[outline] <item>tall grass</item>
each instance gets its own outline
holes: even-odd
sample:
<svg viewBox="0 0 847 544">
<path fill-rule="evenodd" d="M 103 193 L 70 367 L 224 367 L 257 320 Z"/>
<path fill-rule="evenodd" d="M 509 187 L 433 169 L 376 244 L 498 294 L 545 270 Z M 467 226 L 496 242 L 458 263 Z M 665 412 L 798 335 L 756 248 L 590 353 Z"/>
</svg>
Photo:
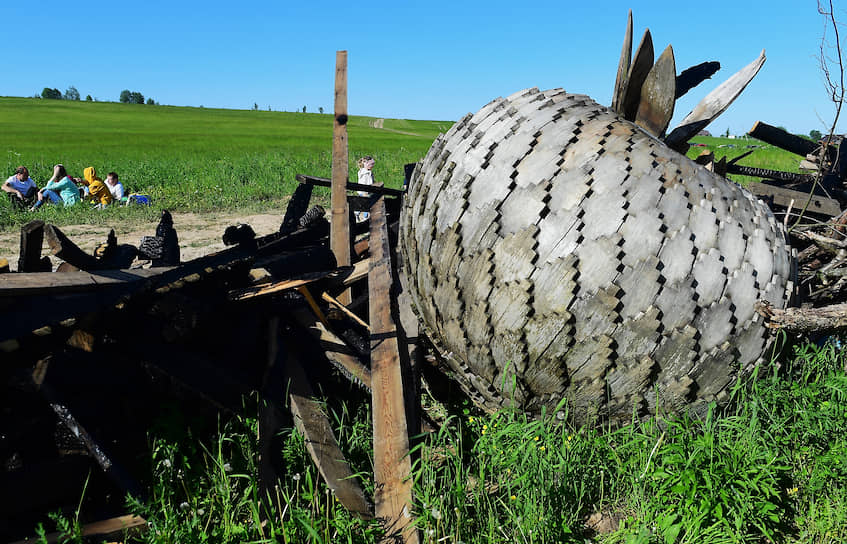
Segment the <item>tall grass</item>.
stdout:
<svg viewBox="0 0 847 544">
<path fill-rule="evenodd" d="M 467 405 L 462 409 L 450 409 L 436 432 L 419 438 L 412 452 L 416 519 L 424 543 L 563 542 L 647 543 L 842 542 L 847 538 L 847 360 L 837 341 L 818 345 L 808 343 L 796 347 L 791 360 L 761 367 L 747 382 L 736 384 L 728 407 L 712 407 L 702 420 L 683 415 L 669 418 L 660 415 L 616 429 L 593 426 L 573 427 L 549 412 L 534 420 L 513 409 L 485 416 Z M 152 494 L 146 503 L 131 503 L 132 510 L 150 520 L 149 531 L 127 536 L 131 542 L 376 542 L 383 534 L 378 522 L 355 519 L 334 500 L 308 458 L 302 437 L 293 429 L 284 430 L 281 443 L 282 473 L 277 487 L 263 495 L 257 482 L 257 419 L 243 416 L 228 422 L 218 436 L 206 442 L 151 437 Z M 347 400 L 327 404 L 328 413 L 333 413 L 341 446 L 368 493 L 373 493 L 370 414 L 367 404 Z M 72 522 L 61 526 L 70 540 L 79 542 Z"/>
</svg>

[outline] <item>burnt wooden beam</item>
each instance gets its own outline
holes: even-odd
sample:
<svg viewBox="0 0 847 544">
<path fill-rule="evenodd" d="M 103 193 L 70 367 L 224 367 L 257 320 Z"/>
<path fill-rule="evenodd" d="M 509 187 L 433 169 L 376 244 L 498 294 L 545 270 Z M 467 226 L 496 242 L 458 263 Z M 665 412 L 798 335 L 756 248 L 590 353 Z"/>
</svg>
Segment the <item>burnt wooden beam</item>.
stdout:
<svg viewBox="0 0 847 544">
<path fill-rule="evenodd" d="M 418 543 L 419 537 L 411 516 L 413 509 L 411 468 L 404 382 L 401 369 L 396 326 L 391 311 L 391 304 L 394 281 L 392 267 L 384 200 L 380 199 L 371 209 L 371 268 L 369 276 L 369 311 L 371 327 L 371 347 L 372 401 L 374 444 L 375 511 L 377 517 L 384 521 L 387 540 L 409 543 Z"/>
<path fill-rule="evenodd" d="M 297 324 L 305 329 L 314 338 L 318 341 L 321 349 L 325 354 L 330 363 L 352 382 L 362 386 L 368 391 L 372 391 L 372 377 L 371 370 L 360 361 L 354 350 L 322 324 L 311 312 L 304 310 L 292 312 L 292 317 Z"/>
<path fill-rule="evenodd" d="M 716 61 L 707 61 L 689 68 L 680 73 L 676 78 L 676 84 L 675 97 L 680 98 L 693 88 L 712 76 L 720 69 L 720 63 Z"/>
<path fill-rule="evenodd" d="M 41 260 L 41 255 L 44 233 L 44 222 L 40 220 L 34 220 L 25 224 L 21 227 L 20 250 L 18 264 L 18 272 L 41 272 L 50 270 L 43 270 Z"/>
<path fill-rule="evenodd" d="M 95 270 L 99 268 L 101 263 L 92 255 L 85 252 L 74 243 L 57 227 L 53 225 L 46 225 L 44 228 L 44 234 L 53 255 L 61 259 L 82 270 Z"/>
<path fill-rule="evenodd" d="M 299 184 L 296 188 L 291 198 L 288 203 L 279 232 L 286 234 L 292 232 L 297 229 L 299 220 L 305 215 L 308 210 L 312 192 L 314 186 L 306 184 Z"/>
<path fill-rule="evenodd" d="M 350 182 L 348 181 L 346 185 L 346 190 L 357 191 L 361 191 L 376 195 L 391 196 L 401 196 L 405 193 L 403 190 L 374 185 L 369 185 Z M 331 179 L 317 177 L 300 174 L 297 174 L 295 178 L 297 182 L 326 187 L 331 187 Z"/>
<path fill-rule="evenodd" d="M 807 183 L 814 182 L 815 176 L 810 174 L 802 174 L 740 165 L 731 162 L 727 164 L 727 174 L 735 174 L 779 181 L 792 184 Z"/>
<path fill-rule="evenodd" d="M 800 137 L 790 133 L 780 128 L 770 125 L 758 120 L 747 134 L 757 139 L 803 157 L 816 151 L 819 147 L 818 143 Z"/>
</svg>

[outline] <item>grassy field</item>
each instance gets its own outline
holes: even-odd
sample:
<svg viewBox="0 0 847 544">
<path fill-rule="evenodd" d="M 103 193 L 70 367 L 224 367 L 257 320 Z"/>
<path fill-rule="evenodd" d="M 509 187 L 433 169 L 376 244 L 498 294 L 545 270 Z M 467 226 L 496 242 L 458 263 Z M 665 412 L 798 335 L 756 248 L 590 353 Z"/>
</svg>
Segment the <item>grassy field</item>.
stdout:
<svg viewBox="0 0 847 544">
<path fill-rule="evenodd" d="M 331 172 L 332 115 L 60 101 L 19 98 L 0 98 L 0 171 L 6 180 L 20 164 L 27 165 L 34 180 L 41 185 L 51 176 L 53 164 L 62 162 L 72 175 L 81 176 L 83 168 L 94 165 L 103 178 L 110 170 L 118 173 L 127 191 L 152 195 L 155 210 L 206 212 L 237 209 L 264 210 L 280 207 L 283 199 L 293 191 L 296 173 L 329 177 Z M 369 127 L 374 118 L 352 116 L 348 124 L 350 175 L 355 178 L 357 157 L 367 154 L 376 157 L 375 179 L 395 187 L 402 185 L 404 164 L 422 159 L 438 132 L 446 132 L 453 122 L 419 121 L 385 119 L 383 130 Z M 158 215 L 150 210 L 112 209 L 98 215 L 82 205 L 71 210 L 46 209 L 38 213 L 58 224 L 98 222 L 136 219 L 147 220 Z M 15 213 L 4 198 L 0 206 L 0 229 L 14 228 L 32 217 L 27 213 Z"/>
</svg>

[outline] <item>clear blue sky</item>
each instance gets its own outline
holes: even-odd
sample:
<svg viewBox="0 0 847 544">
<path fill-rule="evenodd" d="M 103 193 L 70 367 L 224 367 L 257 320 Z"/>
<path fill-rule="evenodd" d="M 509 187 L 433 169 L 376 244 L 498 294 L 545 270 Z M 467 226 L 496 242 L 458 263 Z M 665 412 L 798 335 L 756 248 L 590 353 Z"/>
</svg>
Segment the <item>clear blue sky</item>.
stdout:
<svg viewBox="0 0 847 544">
<path fill-rule="evenodd" d="M 455 120 L 494 99 L 527 87 L 562 87 L 609 104 L 629 8 L 633 9 L 636 45 L 646 27 L 651 30 L 657 57 L 668 43 L 674 47 L 678 71 L 706 60 L 720 60 L 723 69 L 677 103 L 676 123 L 707 93 L 766 49 L 768 61 L 746 91 L 709 129 L 714 133 L 744 133 L 759 119 L 801 133 L 824 128 L 835 110 L 824 89 L 817 59 L 824 24 L 814 0 L 714 0 L 710 2 L 516 1 L 336 2 L 313 0 L 183 2 L 179 1 L 89 2 L 4 1 L 0 16 L 6 25 L 1 57 L 5 75 L 0 96 L 31 96 L 50 86 L 63 92 L 72 85 L 85 95 L 116 102 L 122 89 L 137 91 L 164 104 L 249 109 L 255 101 L 263 109 L 292 111 L 306 105 L 309 111 L 332 111 L 335 52 L 343 48 L 349 54 L 349 114 L 418 119 Z M 841 20 L 847 21 L 845 7 L 835 6 Z"/>
</svg>

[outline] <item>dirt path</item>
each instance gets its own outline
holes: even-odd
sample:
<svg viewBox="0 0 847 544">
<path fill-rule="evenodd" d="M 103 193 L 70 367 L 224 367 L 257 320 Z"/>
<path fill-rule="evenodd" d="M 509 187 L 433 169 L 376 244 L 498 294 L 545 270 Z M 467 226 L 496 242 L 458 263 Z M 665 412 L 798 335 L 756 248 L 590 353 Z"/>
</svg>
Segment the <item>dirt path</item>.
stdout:
<svg viewBox="0 0 847 544">
<path fill-rule="evenodd" d="M 225 248 L 221 238 L 226 226 L 242 223 L 248 223 L 259 236 L 272 233 L 278 230 L 282 220 L 282 214 L 259 214 L 249 215 L 234 213 L 210 214 L 177 213 L 173 214 L 175 228 L 178 234 L 182 260 L 186 261 Z M 142 237 L 154 235 L 157 222 L 145 224 L 136 224 L 123 228 L 119 225 L 76 225 L 62 226 L 61 230 L 75 243 L 85 251 L 91 252 L 101 243 L 105 241 L 110 229 L 114 227 L 119 243 L 129 243 L 137 246 Z M 12 270 L 16 270 L 19 250 L 20 232 L 11 231 L 0 234 L 0 257 L 8 259 Z M 51 255 L 45 242 L 43 255 Z M 60 261 L 56 258 L 52 258 L 55 267 Z"/>
</svg>

